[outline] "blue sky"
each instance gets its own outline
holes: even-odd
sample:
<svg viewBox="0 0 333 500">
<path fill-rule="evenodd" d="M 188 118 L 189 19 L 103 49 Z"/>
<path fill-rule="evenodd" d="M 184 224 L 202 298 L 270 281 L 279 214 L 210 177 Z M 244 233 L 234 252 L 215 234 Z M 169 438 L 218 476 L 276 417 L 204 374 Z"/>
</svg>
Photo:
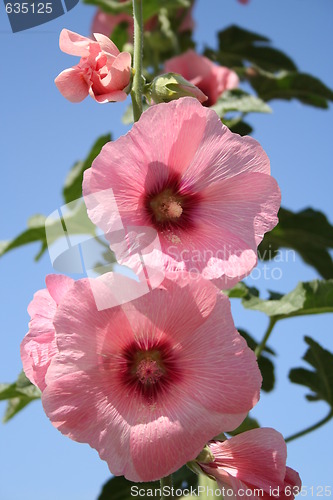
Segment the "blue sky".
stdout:
<svg viewBox="0 0 333 500">
<path fill-rule="evenodd" d="M 76 106 L 67 102 L 56 89 L 53 80 L 61 70 L 76 64 L 77 59 L 61 53 L 58 47 L 58 37 L 63 26 L 87 36 L 95 8 L 79 5 L 67 14 L 41 27 L 12 35 L 3 5 L 0 7 L 1 97 L 1 159 L 2 191 L 0 201 L 1 239 L 10 239 L 25 228 L 27 218 L 36 213 L 50 214 L 62 204 L 61 190 L 66 174 L 75 161 L 84 157 L 97 137 L 111 131 L 115 139 L 128 130 L 119 122 L 126 104 L 97 105 L 91 98 Z M 0 499 L 9 500 L 91 500 L 96 498 L 101 485 L 109 478 L 108 468 L 88 446 L 70 441 L 54 429 L 44 414 L 40 402 L 35 402 L 0 430 Z M 272 101 L 273 115 L 251 115 L 248 120 L 255 128 L 254 137 L 259 140 L 271 159 L 272 171 L 281 188 L 283 205 L 296 211 L 310 206 L 324 211 L 333 223 L 332 188 L 332 109 L 325 111 L 308 107 L 296 102 Z M 333 3 L 329 0 L 252 0 L 244 7 L 235 0 L 198 0 L 194 13 L 197 23 L 196 37 L 199 50 L 205 45 L 215 46 L 215 31 L 233 23 L 271 38 L 275 46 L 290 55 L 301 70 L 321 78 L 328 86 L 333 87 L 332 30 Z M 311 336 L 328 349 L 333 350 L 332 314 L 291 319 L 277 324 L 269 344 L 279 353 L 276 362 L 277 385 L 273 394 L 263 395 L 254 413 L 261 425 L 274 427 L 287 436 L 321 419 L 329 411 L 323 403 L 307 403 L 304 397 L 306 390 L 288 383 L 287 376 L 290 368 L 300 366 L 306 346 L 303 340 L 304 335 Z M 0 382 L 13 381 L 21 369 L 19 345 L 26 331 L 29 319 L 26 309 L 35 291 L 44 287 L 45 275 L 53 271 L 47 253 L 37 265 L 32 259 L 39 249 L 34 244 L 14 251 L 0 259 L 1 288 L 0 307 L 1 350 L 0 355 Z M 288 448 L 288 463 L 300 472 L 304 486 L 332 486 L 333 451 L 332 446 L 333 421 L 311 435 L 291 443 Z M 270 264 L 265 278 L 251 280 L 252 284 L 264 291 L 269 289 L 284 292 L 292 290 L 300 280 L 305 281 L 318 277 L 313 269 L 284 254 L 283 262 Z M 260 340 L 267 325 L 267 319 L 263 314 L 244 311 L 236 301 L 233 307 L 235 323 Z M 277 281 L 272 271 L 278 264 L 283 276 Z"/>
</svg>

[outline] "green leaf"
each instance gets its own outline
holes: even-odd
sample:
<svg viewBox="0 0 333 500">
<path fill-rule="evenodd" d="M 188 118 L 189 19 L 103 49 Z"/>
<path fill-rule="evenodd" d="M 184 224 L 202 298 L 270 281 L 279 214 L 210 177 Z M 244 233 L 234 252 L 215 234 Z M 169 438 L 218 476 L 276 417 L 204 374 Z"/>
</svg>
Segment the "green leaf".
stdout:
<svg viewBox="0 0 333 500">
<path fill-rule="evenodd" d="M 154 491 L 160 488 L 160 484 L 159 481 L 143 483 L 134 483 L 129 481 L 123 477 L 117 477 L 110 479 L 104 486 L 98 500 L 133 500 L 133 492 L 131 495 L 131 488 L 137 488 L 137 490 L 142 490 L 142 495 L 140 494 L 139 498 L 146 499 L 150 499 L 153 497 L 158 498 L 160 496 L 152 494 L 150 490 Z M 173 474 L 173 485 L 175 489 L 180 489 L 191 488 L 191 486 L 196 489 L 198 482 L 198 476 L 197 476 L 185 466 Z"/>
<path fill-rule="evenodd" d="M 230 432 L 228 432 L 229 435 L 234 436 L 253 429 L 257 428 L 261 427 L 260 426 L 257 420 L 252 418 L 248 415 L 239 427 L 234 430 Z"/>
<path fill-rule="evenodd" d="M 209 49 L 206 51 L 206 55 L 217 61 L 222 65 L 229 67 L 241 67 L 247 62 L 254 64 L 260 68 L 270 71 L 277 71 L 282 69 L 289 70 L 297 70 L 294 62 L 286 55 L 282 52 L 271 47 L 269 39 L 258 34 L 243 29 L 236 26 L 231 26 L 226 29 L 219 32 L 218 36 L 219 40 L 219 49 L 217 53 Z"/>
<path fill-rule="evenodd" d="M 73 167 L 70 171 L 65 181 L 63 192 L 63 196 L 66 203 L 69 203 L 73 201 L 82 197 L 82 184 L 84 171 L 89 168 L 90 168 L 92 163 L 101 151 L 102 147 L 107 143 L 111 141 L 111 134 L 106 134 L 106 135 L 99 137 L 92 147 L 86 159 L 82 161 L 75 163 Z"/>
<path fill-rule="evenodd" d="M 40 398 L 41 394 L 40 390 L 31 383 L 27 378 L 22 371 L 18 377 L 17 381 L 11 384 L 0 384 L 0 400 L 8 400 L 8 404 L 3 418 L 3 422 L 7 422 L 9 420 L 31 402 L 35 400 Z"/>
<path fill-rule="evenodd" d="M 296 250 L 305 262 L 315 268 L 321 275 L 325 279 L 333 278 L 333 261 L 328 250 L 333 248 L 333 227 L 328 221 L 324 214 L 309 208 L 298 213 L 294 213 L 287 209 L 281 208 L 279 212 L 279 224 L 270 232 L 266 234 L 264 239 L 259 248 L 259 257 L 264 260 L 274 258 L 280 248 L 288 248 Z"/>
<path fill-rule="evenodd" d="M 229 298 L 245 298 L 249 296 L 258 297 L 259 297 L 259 290 L 254 287 L 248 287 L 244 282 L 240 282 L 232 288 L 228 290 L 225 290 L 223 293 L 229 296 Z"/>
<path fill-rule="evenodd" d="M 5 242 L 0 242 L 0 257 L 11 250 L 29 243 L 40 241 L 42 245 L 41 244 L 41 249 L 35 258 L 35 261 L 39 259 L 46 248 L 46 241 L 45 226 L 44 225 L 37 227 L 28 229 L 12 240 Z"/>
<path fill-rule="evenodd" d="M 261 355 L 258 361 L 258 365 L 262 375 L 263 380 L 261 389 L 266 392 L 269 392 L 273 390 L 275 383 L 274 365 L 270 358 L 262 354 Z M 241 335 L 247 342 L 248 346 L 251 350 L 255 351 L 258 344 L 247 332 L 241 329 L 237 329 Z M 265 345 L 264 352 L 274 355 L 274 351 Z"/>
<path fill-rule="evenodd" d="M 242 122 L 242 117 L 238 117 L 229 120 L 224 118 L 223 117 L 222 122 L 234 133 L 236 133 L 242 136 L 248 135 L 252 133 L 253 129 L 249 124 L 243 121 Z"/>
<path fill-rule="evenodd" d="M 309 337 L 305 337 L 305 340 L 309 347 L 304 356 L 303 359 L 312 366 L 315 370 L 310 370 L 303 368 L 297 368 L 290 370 L 289 377 L 292 382 L 298 384 L 308 387 L 313 392 L 305 397 L 310 401 L 317 401 L 321 400 L 327 402 L 333 409 L 333 354 L 322 347 L 319 344 Z"/>
<path fill-rule="evenodd" d="M 253 95 L 247 93 L 239 89 L 235 89 L 224 92 L 217 102 L 212 108 L 221 118 L 227 113 L 235 111 L 243 113 L 255 112 L 266 113 L 271 113 L 272 111 L 270 107 L 261 99 Z"/>
<path fill-rule="evenodd" d="M 247 295 L 243 297 L 242 302 L 245 308 L 260 311 L 277 320 L 298 316 L 313 314 L 317 314 L 333 312 L 333 279 L 325 281 L 315 280 L 311 282 L 300 282 L 295 289 L 286 295 L 274 294 L 273 297 L 280 297 L 267 300 L 260 299 L 258 296 L 251 295 L 250 288 Z"/>
<path fill-rule="evenodd" d="M 34 260 L 38 260 L 48 247 L 58 239 L 63 237 L 69 233 L 70 235 L 81 234 L 87 234 L 95 236 L 96 229 L 88 217 L 86 212 L 86 208 L 83 201 L 71 207 L 72 210 L 67 212 L 63 217 L 60 224 L 60 217 L 48 220 L 47 225 L 47 232 L 45 226 L 46 217 L 40 215 L 31 217 L 27 223 L 30 225 L 37 223 L 41 225 L 35 227 L 31 227 L 12 240 L 2 247 L 2 251 L 0 256 L 13 249 L 33 242 L 40 241 L 41 248 Z M 69 228 L 67 234 L 65 231 Z"/>
<path fill-rule="evenodd" d="M 284 71 L 276 74 L 253 70 L 253 75 L 249 79 L 252 86 L 264 101 L 268 101 L 274 99 L 282 99 L 287 100 L 296 99 L 305 104 L 325 109 L 328 107 L 327 101 L 333 101 L 333 91 L 318 79 L 308 74 L 295 72 L 288 72 Z"/>
</svg>

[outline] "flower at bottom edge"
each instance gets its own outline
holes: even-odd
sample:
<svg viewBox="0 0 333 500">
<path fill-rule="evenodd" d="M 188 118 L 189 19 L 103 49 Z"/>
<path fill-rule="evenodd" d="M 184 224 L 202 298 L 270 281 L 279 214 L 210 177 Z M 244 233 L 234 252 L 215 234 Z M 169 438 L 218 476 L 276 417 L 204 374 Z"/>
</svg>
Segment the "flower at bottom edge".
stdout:
<svg viewBox="0 0 333 500">
<path fill-rule="evenodd" d="M 217 291 L 216 287 L 206 280 L 189 280 L 186 286 L 166 280 L 163 288 L 155 290 L 129 303 L 100 311 L 95 307 L 95 295 L 105 292 L 105 282 L 95 285 L 93 296 L 89 279 L 75 282 L 58 307 L 54 320 L 56 344 L 58 352 L 52 359 L 46 374 L 46 387 L 42 395 L 42 402 L 46 413 L 55 427 L 73 440 L 90 444 L 106 462 L 114 475 L 123 475 L 131 481 L 146 481 L 159 479 L 179 469 L 182 465 L 196 457 L 206 442 L 218 433 L 236 428 L 259 399 L 261 377 L 254 354 L 236 330 L 231 316 L 229 299 Z"/>
</svg>

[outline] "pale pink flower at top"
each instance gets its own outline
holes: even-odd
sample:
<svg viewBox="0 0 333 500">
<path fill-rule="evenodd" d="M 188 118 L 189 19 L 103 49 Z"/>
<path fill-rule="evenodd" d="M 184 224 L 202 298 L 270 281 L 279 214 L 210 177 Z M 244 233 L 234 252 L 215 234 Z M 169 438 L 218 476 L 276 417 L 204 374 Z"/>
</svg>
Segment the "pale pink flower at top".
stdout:
<svg viewBox="0 0 333 500">
<path fill-rule="evenodd" d="M 201 273 L 208 279 L 219 279 L 221 288 L 228 288 L 250 273 L 257 262 L 257 247 L 266 232 L 272 229 L 278 222 L 277 215 L 280 203 L 280 192 L 276 181 L 271 177 L 269 159 L 257 141 L 249 137 L 242 137 L 231 132 L 221 121 L 214 111 L 204 107 L 195 98 L 185 97 L 172 102 L 154 105 L 142 114 L 140 119 L 126 135 L 113 142 L 106 144 L 84 176 L 83 192 L 90 219 L 102 229 L 112 245 L 114 200 L 106 194 L 111 188 L 124 226 L 137 227 L 138 234 L 141 226 L 152 227 L 158 232 L 163 253 L 168 262 L 167 269 L 185 269 Z"/>
<path fill-rule="evenodd" d="M 238 0 L 239 2 L 245 5 L 245 4 L 249 3 L 249 0 Z"/>
<path fill-rule="evenodd" d="M 132 42 L 134 33 L 134 24 L 133 17 L 127 13 L 111 14 L 106 13 L 98 9 L 94 17 L 91 28 L 91 33 L 101 33 L 107 36 L 111 36 L 115 28 L 122 23 L 127 23 L 128 27 L 128 40 Z M 179 33 L 186 31 L 191 31 L 194 29 L 195 25 L 192 15 L 193 6 L 194 2 L 192 2 L 192 6 L 188 9 L 186 9 L 186 13 L 184 17 L 184 9 L 178 9 L 176 13 L 176 18 L 181 19 L 181 21 L 178 30 Z M 158 20 L 158 16 L 153 16 L 144 23 L 144 27 L 145 31 L 153 31 L 158 28 L 159 24 Z"/>
<path fill-rule="evenodd" d="M 102 11 L 98 9 L 93 19 L 91 30 L 92 33 L 101 33 L 108 37 L 111 36 L 114 30 L 119 24 L 124 23 L 128 24 L 128 39 L 131 40 L 133 39 L 134 29 L 134 23 L 133 16 L 126 13 L 113 14 L 109 14 Z"/>
<path fill-rule="evenodd" d="M 219 486 L 226 489 L 231 488 L 236 498 L 245 498 L 255 499 L 263 498 L 267 500 L 270 498 L 291 499 L 300 491 L 302 483 L 297 472 L 286 466 L 287 451 L 283 436 L 275 430 L 270 428 L 260 428 L 245 432 L 223 442 L 214 441 L 209 444 L 209 448 L 214 457 L 214 462 L 200 464 L 203 471 L 215 478 Z M 225 496 L 230 497 L 231 493 Z M 249 494 L 252 489 L 252 495 Z"/>
<path fill-rule="evenodd" d="M 220 66 L 214 63 L 204 56 L 197 54 L 194 50 L 190 49 L 182 55 L 174 57 L 165 62 L 165 71 L 170 72 L 179 73 L 187 80 L 200 89 L 209 99 L 203 105 L 210 106 L 215 104 L 218 98 L 224 91 L 236 88 L 239 84 L 239 78 L 235 72 L 226 67 Z"/>
<path fill-rule="evenodd" d="M 120 52 L 113 42 L 108 38 L 102 34 L 94 33 L 95 41 L 65 29 L 63 29 L 60 35 L 59 45 L 61 50 L 67 54 L 79 56 L 81 57 L 79 64 L 60 73 L 55 80 L 55 84 L 64 97 L 73 102 L 80 102 L 89 95 L 95 99 L 99 103 L 122 101 L 126 99 L 127 93 L 126 89 L 129 85 L 131 76 L 131 55 L 126 52 Z"/>
<path fill-rule="evenodd" d="M 146 481 L 159 479 L 177 470 L 188 461 L 195 459 L 206 442 L 222 430 L 228 431 L 237 427 L 258 400 L 261 378 L 254 354 L 233 326 L 229 299 L 217 290 L 214 285 L 203 279 L 187 280 L 187 284 L 166 280 L 164 286 L 124 305 L 98 311 L 95 304 L 96 293 L 105 295 L 105 276 L 94 280 L 94 296 L 91 290 L 91 279 L 77 280 L 60 302 L 54 321 L 57 354 L 53 356 L 45 377 L 46 387 L 42 394 L 42 402 L 46 413 L 55 427 L 73 440 L 90 444 L 108 464 L 112 474 L 121 475 L 132 481 Z"/>
<path fill-rule="evenodd" d="M 50 364 L 52 358 L 57 352 L 53 322 L 54 317 L 58 306 L 63 296 L 69 289 L 72 285 L 74 281 L 72 279 L 62 275 L 48 275 L 46 279 L 47 288 L 36 292 L 32 301 L 29 305 L 28 310 L 31 320 L 29 324 L 29 331 L 24 338 L 21 344 L 21 356 L 24 371 L 29 380 L 41 390 L 45 390 L 45 375 Z"/>
</svg>

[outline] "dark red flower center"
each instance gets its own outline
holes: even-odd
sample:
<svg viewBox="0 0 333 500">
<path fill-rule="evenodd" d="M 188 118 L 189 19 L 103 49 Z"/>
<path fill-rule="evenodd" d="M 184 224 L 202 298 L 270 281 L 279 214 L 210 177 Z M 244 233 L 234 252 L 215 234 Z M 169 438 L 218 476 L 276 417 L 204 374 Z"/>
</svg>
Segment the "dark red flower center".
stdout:
<svg viewBox="0 0 333 500">
<path fill-rule="evenodd" d="M 123 351 L 122 358 L 124 362 L 121 377 L 123 382 L 127 388 L 131 388 L 147 402 L 151 403 L 155 402 L 159 395 L 167 389 L 173 383 L 179 380 L 180 374 L 178 366 L 177 357 L 167 342 L 157 342 L 153 345 L 146 347 L 135 341 Z"/>
<path fill-rule="evenodd" d="M 158 189 L 146 194 L 144 202 L 147 215 L 150 219 L 153 226 L 160 231 L 167 230 L 172 230 L 176 228 L 190 230 L 194 225 L 194 215 L 200 200 L 200 196 L 196 193 L 191 192 L 182 186 L 180 176 L 171 172 L 168 179 Z"/>
</svg>

